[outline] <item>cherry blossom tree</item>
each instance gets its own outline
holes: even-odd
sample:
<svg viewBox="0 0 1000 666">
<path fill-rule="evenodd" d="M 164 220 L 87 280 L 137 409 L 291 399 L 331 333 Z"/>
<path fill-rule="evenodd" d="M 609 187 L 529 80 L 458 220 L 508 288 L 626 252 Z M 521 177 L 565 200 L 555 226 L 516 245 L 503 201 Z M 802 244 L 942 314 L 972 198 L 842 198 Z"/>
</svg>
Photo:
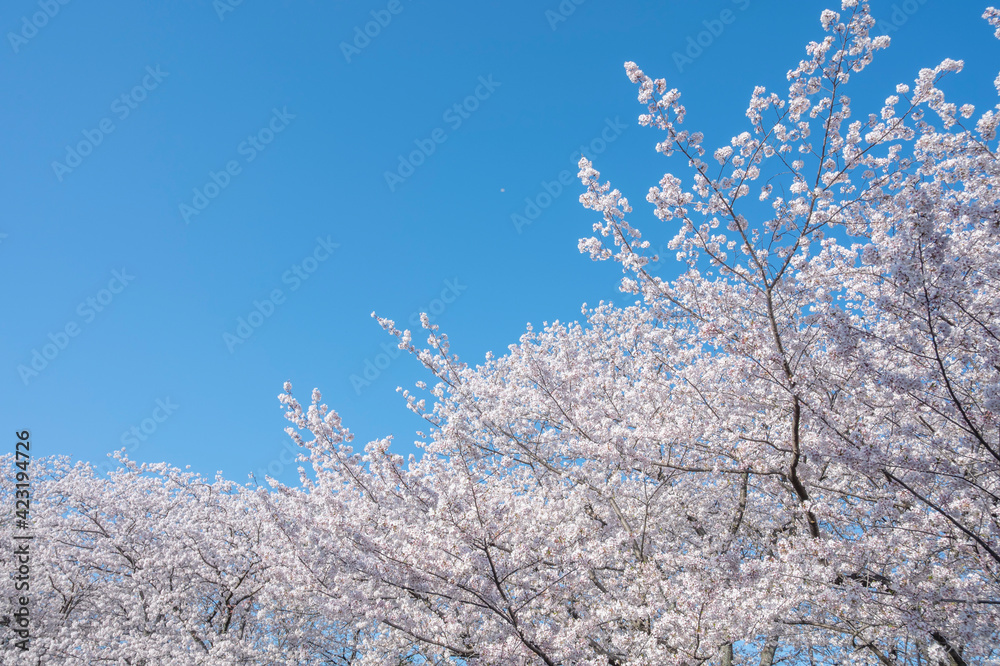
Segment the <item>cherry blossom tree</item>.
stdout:
<svg viewBox="0 0 1000 666">
<path fill-rule="evenodd" d="M 379 322 L 436 376 L 429 398 L 404 390 L 409 407 L 429 422 L 421 459 L 402 460 L 383 439 L 354 452 L 349 432 L 316 391 L 306 409 L 285 389 L 292 436 L 308 450 L 315 476 L 296 489 L 275 486 L 285 508 L 271 510 L 285 537 L 298 587 L 320 590 L 324 616 L 378 629 L 363 639 L 364 664 L 403 658 L 472 664 L 995 663 L 1000 656 L 1000 316 L 1000 215 L 996 131 L 1000 116 L 948 102 L 938 83 L 964 66 L 953 59 L 920 71 L 914 85 L 895 85 L 879 112 L 855 119 L 847 91 L 890 38 L 871 34 L 875 23 L 866 4 L 846 0 L 840 10 L 821 13 L 824 35 L 790 73 L 786 95 L 755 88 L 746 114 L 750 128 L 707 156 L 702 133 L 685 130 L 680 93 L 628 62 L 625 68 L 648 109 L 639 122 L 662 133 L 656 150 L 686 163 L 686 176 L 667 174 L 646 196 L 656 216 L 676 233 L 670 246 L 686 268 L 669 282 L 646 269 L 659 262 L 632 223 L 629 201 L 582 159 L 583 205 L 599 214 L 595 236 L 580 241 L 581 252 L 622 265 L 622 290 L 637 297 L 635 306 L 585 309 L 585 324 L 554 323 L 528 333 L 504 355 L 470 368 L 451 353 L 447 337 L 425 319 L 429 347 L 420 348 L 389 319 Z M 984 16 L 1000 32 L 1000 12 L 990 8 Z"/>
<path fill-rule="evenodd" d="M 164 464 L 142 466 L 122 458 L 123 465 L 104 479 L 89 465 L 57 458 L 32 462 L 33 492 L 30 591 L 30 648 L 23 652 L 11 644 L 19 639 L 4 635 L 3 664 L 123 664 L 152 666 L 162 664 L 350 664 L 354 658 L 353 631 L 346 632 L 317 613 L 306 596 L 289 587 L 281 573 L 266 558 L 269 544 L 277 540 L 254 491 L 220 478 L 210 481 Z M 4 571 L 13 570 L 9 554 L 14 552 L 10 526 L 1 534 Z M 4 598 L 17 598 L 13 580 L 5 576 L 1 584 Z M 9 454 L 1 462 L 8 469 L 12 464 Z"/>
<path fill-rule="evenodd" d="M 34 646 L 27 654 L 5 651 L 23 663 L 595 665 L 688 664 L 1000 664 L 1000 169 L 996 155 L 1000 105 L 985 111 L 947 101 L 940 81 L 961 71 L 963 62 L 947 60 L 892 88 L 877 113 L 855 116 L 847 92 L 890 39 L 872 33 L 876 23 L 865 3 L 844 0 L 840 10 L 821 13 L 822 40 L 810 43 L 781 94 L 756 87 L 746 113 L 747 130 L 713 150 L 700 132 L 687 131 L 679 92 L 625 63 L 646 112 L 638 120 L 659 134 L 656 149 L 679 164 L 646 197 L 682 268 L 678 278 L 664 279 L 624 195 L 581 159 L 582 205 L 595 213 L 594 234 L 578 244 L 594 260 L 618 262 L 631 306 L 583 307 L 583 321 L 530 328 L 507 352 L 470 367 L 452 353 L 448 337 L 424 316 L 426 347 L 386 318 L 378 322 L 435 377 L 402 394 L 408 407 L 427 421 L 419 458 L 395 455 L 388 438 L 353 449 L 352 435 L 316 389 L 305 407 L 287 384 L 281 397 L 303 464 L 298 485 L 243 486 L 162 465 L 124 464 L 107 478 L 59 458 L 36 464 Z M 0 533 L 0 559 L 12 552 L 10 526 Z M 1000 10 L 983 14 L 1000 39 Z M 13 581 L 2 580 L 4 596 L 14 597 Z"/>
</svg>

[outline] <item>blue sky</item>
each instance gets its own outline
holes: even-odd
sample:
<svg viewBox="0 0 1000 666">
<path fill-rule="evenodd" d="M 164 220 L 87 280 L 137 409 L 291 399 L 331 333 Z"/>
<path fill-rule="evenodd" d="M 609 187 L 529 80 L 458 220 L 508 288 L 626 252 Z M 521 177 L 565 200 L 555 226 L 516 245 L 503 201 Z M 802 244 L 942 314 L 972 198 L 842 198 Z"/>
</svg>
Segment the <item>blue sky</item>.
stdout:
<svg viewBox="0 0 1000 666">
<path fill-rule="evenodd" d="M 280 463 L 286 423 L 276 397 L 287 379 L 304 402 L 316 386 L 362 442 L 393 433 L 399 452 L 410 453 L 418 421 L 394 389 L 429 377 L 412 358 L 379 356 L 392 341 L 369 315 L 373 310 L 410 328 L 418 311 L 430 311 L 464 361 L 474 363 L 516 341 L 528 322 L 578 319 L 582 302 L 621 301 L 614 266 L 594 264 L 576 251 L 577 238 L 589 234 L 594 214 L 581 208 L 575 161 L 581 146 L 590 147 L 597 168 L 633 201 L 633 219 L 657 247 L 673 234 L 652 216 L 644 195 L 665 171 L 683 167 L 653 152 L 658 135 L 634 122 L 642 109 L 621 65 L 628 59 L 682 91 L 690 128 L 704 131 L 710 147 L 745 129 L 744 109 L 755 83 L 779 90 L 810 39 L 819 39 L 821 2 L 771 4 L 758 0 L 548 0 L 434 4 L 420 0 L 126 3 L 12 0 L 3 8 L 0 82 L 7 97 L 0 109 L 0 195 L 4 204 L 0 235 L 0 421 L 7 432 L 30 428 L 36 455 L 61 454 L 97 461 L 126 444 L 139 461 L 162 461 L 240 480 L 269 464 L 285 482 L 294 479 L 294 466 Z M 852 88 L 857 112 L 874 111 L 895 85 L 947 57 L 966 60 L 966 70 L 944 86 L 952 100 L 992 106 L 999 50 L 977 2 L 873 2 L 894 43 Z M 533 200 L 546 205 L 530 224 L 514 224 Z"/>
</svg>

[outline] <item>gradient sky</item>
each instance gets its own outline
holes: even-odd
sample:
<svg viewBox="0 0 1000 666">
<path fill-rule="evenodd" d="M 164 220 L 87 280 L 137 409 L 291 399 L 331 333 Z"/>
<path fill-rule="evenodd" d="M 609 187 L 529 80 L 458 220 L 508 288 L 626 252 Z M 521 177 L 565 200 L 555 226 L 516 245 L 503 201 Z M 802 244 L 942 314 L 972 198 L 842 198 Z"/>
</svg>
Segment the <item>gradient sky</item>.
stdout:
<svg viewBox="0 0 1000 666">
<path fill-rule="evenodd" d="M 392 434 L 401 453 L 409 453 L 421 421 L 407 411 L 395 389 L 429 377 L 411 357 L 378 357 L 389 338 L 369 315 L 373 310 L 409 328 L 418 311 L 431 311 L 462 359 L 474 363 L 516 341 L 528 323 L 578 319 L 582 302 L 621 301 L 615 266 L 594 264 L 575 249 L 595 218 L 579 205 L 574 152 L 591 145 L 598 170 L 631 199 L 634 221 L 657 246 L 673 235 L 651 212 L 643 197 L 665 171 L 683 168 L 653 151 L 658 135 L 634 122 L 642 110 L 621 65 L 628 59 L 683 92 L 688 128 L 704 131 L 710 150 L 747 128 L 743 110 L 755 83 L 783 91 L 784 75 L 803 55 L 805 42 L 819 38 L 822 2 L 766 3 L 761 0 L 517 0 L 441 3 L 407 0 L 355 2 L 195 0 L 167 3 L 10 0 L 2 12 L 0 144 L 0 272 L 0 420 L 6 432 L 31 429 L 34 455 L 63 454 L 96 462 L 127 443 L 136 461 L 164 461 L 239 480 L 271 463 L 280 480 L 293 480 L 295 466 L 279 464 L 286 422 L 276 397 L 287 379 L 305 403 L 316 386 L 357 437 L 356 443 Z M 944 84 L 951 100 L 992 106 L 1000 46 L 983 20 L 980 2 L 872 2 L 894 43 L 852 87 L 856 113 L 874 112 L 896 84 L 948 57 L 967 60 L 966 71 Z M 546 190 L 558 193 L 530 225 L 515 226 L 511 218 Z M 257 301 L 262 312 L 248 339 L 234 343 L 240 318 L 249 319 Z M 398 162 L 421 145 L 429 153 L 411 173 Z M 24 372 L 46 347 L 50 357 L 36 375 Z M 146 423 L 145 441 L 122 436 Z M 362 385 L 366 362 L 383 365 Z"/>
</svg>

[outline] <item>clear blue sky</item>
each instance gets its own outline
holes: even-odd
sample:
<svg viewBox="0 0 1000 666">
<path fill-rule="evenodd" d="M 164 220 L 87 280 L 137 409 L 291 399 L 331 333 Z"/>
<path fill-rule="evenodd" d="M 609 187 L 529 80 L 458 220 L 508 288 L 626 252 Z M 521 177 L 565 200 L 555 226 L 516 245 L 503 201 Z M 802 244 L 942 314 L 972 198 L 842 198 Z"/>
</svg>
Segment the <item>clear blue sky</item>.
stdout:
<svg viewBox="0 0 1000 666">
<path fill-rule="evenodd" d="M 135 460 L 171 463 L 240 480 L 277 459 L 288 436 L 276 396 L 287 379 L 304 402 L 316 386 L 362 442 L 394 433 L 399 451 L 408 453 L 419 423 L 394 389 L 427 377 L 414 359 L 378 357 L 389 338 L 369 315 L 373 310 L 404 325 L 420 310 L 432 310 L 463 360 L 474 363 L 516 341 L 528 322 L 577 319 L 583 302 L 619 300 L 614 267 L 594 264 L 576 251 L 577 238 L 589 234 L 594 215 L 580 207 L 573 152 L 594 142 L 597 168 L 632 200 L 635 222 L 661 244 L 672 234 L 651 215 L 644 196 L 665 170 L 682 168 L 654 152 L 657 134 L 634 123 L 642 110 L 621 65 L 628 59 L 682 91 L 690 126 L 716 147 L 744 129 L 743 111 L 755 83 L 781 90 L 785 72 L 800 60 L 806 40 L 820 38 L 819 14 L 827 2 L 766 3 L 761 0 L 596 0 L 558 1 L 494 0 L 466 3 L 364 1 L 110 3 L 13 0 L 4 4 L 0 53 L 0 152 L 0 272 L 0 419 L 5 432 L 31 428 L 35 455 L 58 454 L 99 461 L 145 420 L 145 440 L 128 439 Z M 992 106 L 1000 50 L 977 2 L 924 2 L 873 2 L 876 13 L 893 24 L 893 46 L 853 89 L 856 111 L 874 110 L 895 85 L 947 57 L 967 60 L 967 70 L 945 86 L 953 100 Z M 511 218 L 568 169 L 574 177 L 530 225 L 516 229 Z M 253 315 L 252 336 L 239 339 L 238 318 L 250 319 L 255 300 L 269 317 Z M 420 146 L 429 153 L 412 172 L 398 162 Z M 386 366 L 364 386 L 365 360 Z M 285 466 L 278 478 L 293 480 L 293 466 Z"/>
</svg>

